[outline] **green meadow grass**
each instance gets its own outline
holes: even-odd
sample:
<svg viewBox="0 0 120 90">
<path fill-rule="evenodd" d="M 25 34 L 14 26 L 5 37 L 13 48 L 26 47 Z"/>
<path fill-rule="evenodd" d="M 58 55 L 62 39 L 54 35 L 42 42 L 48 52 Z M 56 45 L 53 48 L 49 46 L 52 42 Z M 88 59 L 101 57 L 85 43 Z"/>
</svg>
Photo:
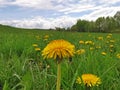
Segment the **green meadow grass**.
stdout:
<svg viewBox="0 0 120 90">
<path fill-rule="evenodd" d="M 63 61 L 61 66 L 62 68 L 61 90 L 84 90 L 84 85 L 80 85 L 76 83 L 76 81 L 77 77 L 82 75 L 88 73 L 96 75 L 101 78 L 102 83 L 98 86 L 92 87 L 91 90 L 120 90 L 120 59 L 115 55 L 120 54 L 120 35 L 118 34 L 112 34 L 110 38 L 106 37 L 110 34 L 106 33 L 87 33 L 69 32 L 65 32 L 41 30 L 26 30 L 10 28 L 6 28 L 0 28 L 0 88 L 4 90 L 55 90 L 56 85 L 56 81 L 57 65 L 55 61 L 51 59 L 45 61 L 41 55 L 41 52 L 48 43 L 53 40 L 58 39 L 64 39 L 70 42 L 75 45 L 76 51 L 80 49 L 84 49 L 86 53 L 80 54 L 75 54 L 71 62 L 66 57 Z M 88 45 L 79 43 L 80 40 L 87 41 L 91 41 L 95 44 L 90 44 Z M 35 47 L 31 46 L 34 44 L 38 44 L 38 46 L 41 50 L 36 52 Z M 98 40 L 98 37 L 103 37 L 103 40 Z M 106 55 L 101 55 L 102 51 L 106 53 Z M 111 48 L 110 45 L 114 45 Z M 90 48 L 94 48 L 91 51 Z M 112 40 L 116 42 L 114 42 L 110 41 Z M 99 47 L 101 48 L 96 48 Z"/>
</svg>

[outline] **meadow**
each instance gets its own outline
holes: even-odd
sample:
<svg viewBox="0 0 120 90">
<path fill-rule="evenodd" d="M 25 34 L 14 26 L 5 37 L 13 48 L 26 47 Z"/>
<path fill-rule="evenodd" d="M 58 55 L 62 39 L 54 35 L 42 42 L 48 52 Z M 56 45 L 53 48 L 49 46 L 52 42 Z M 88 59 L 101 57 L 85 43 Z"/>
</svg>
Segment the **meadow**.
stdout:
<svg viewBox="0 0 120 90">
<path fill-rule="evenodd" d="M 120 39 L 120 35 L 116 33 L 92 33 L 70 32 L 63 31 L 41 30 L 36 30 L 18 29 L 6 27 L 7 28 L 0 28 L 0 90 L 50 90 L 54 90 L 56 89 L 57 69 L 57 65 L 54 59 L 44 59 L 41 52 L 50 41 L 59 39 L 63 39 L 68 41 L 74 45 L 75 45 L 75 53 L 73 57 L 69 59 L 70 58 L 64 58 L 62 62 L 61 68 L 62 72 L 61 77 L 61 90 L 85 90 L 85 85 L 76 83 L 76 79 L 82 75 L 85 74 L 93 74 L 97 76 L 101 79 L 101 84 L 97 86 L 91 87 L 91 90 L 120 90 Z"/>
</svg>

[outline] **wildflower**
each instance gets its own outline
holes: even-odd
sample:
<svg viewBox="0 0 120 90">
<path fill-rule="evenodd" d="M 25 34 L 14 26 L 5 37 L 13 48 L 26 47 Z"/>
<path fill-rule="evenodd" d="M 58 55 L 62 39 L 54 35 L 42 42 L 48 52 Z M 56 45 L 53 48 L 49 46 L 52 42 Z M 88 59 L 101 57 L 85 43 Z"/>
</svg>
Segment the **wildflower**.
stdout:
<svg viewBox="0 0 120 90">
<path fill-rule="evenodd" d="M 109 39 L 113 37 L 112 36 L 109 35 L 105 38 Z"/>
<path fill-rule="evenodd" d="M 109 35 L 108 33 L 108 36 L 112 36 L 111 32 Z"/>
<path fill-rule="evenodd" d="M 85 44 L 88 45 L 94 45 L 94 42 L 92 41 L 86 41 Z"/>
<path fill-rule="evenodd" d="M 42 52 L 42 56 L 44 56 L 44 58 L 52 58 L 57 59 L 57 58 L 61 59 L 65 57 L 69 57 L 73 56 L 74 52 L 74 48 L 76 47 L 67 41 L 63 40 L 54 40 L 52 41 L 46 46 Z"/>
<path fill-rule="evenodd" d="M 113 43 L 115 42 L 115 40 L 111 40 L 108 42 Z"/>
<path fill-rule="evenodd" d="M 56 89 L 56 90 L 60 90 L 60 86 L 61 82 L 60 84 L 61 78 L 61 63 L 59 62 L 61 62 L 63 58 L 68 57 L 72 57 L 74 53 L 75 46 L 70 43 L 70 42 L 63 40 L 54 40 L 52 41 L 44 48 L 42 52 L 42 56 L 44 56 L 44 58 L 55 58 L 53 59 L 57 60 L 57 80 L 56 84 L 57 82 Z"/>
<path fill-rule="evenodd" d="M 92 47 L 90 47 L 90 50 L 94 50 L 94 48 Z"/>
<path fill-rule="evenodd" d="M 49 39 L 45 38 L 44 41 L 47 41 Z"/>
<path fill-rule="evenodd" d="M 80 44 L 84 44 L 84 41 L 80 40 L 79 42 Z"/>
<path fill-rule="evenodd" d="M 36 51 L 40 51 L 42 49 L 38 48 L 35 48 Z"/>
<path fill-rule="evenodd" d="M 118 56 L 116 57 L 120 59 L 120 53 L 119 53 L 115 56 Z"/>
<path fill-rule="evenodd" d="M 76 83 L 81 84 L 83 83 L 84 85 L 88 87 L 92 87 L 92 86 L 98 86 L 99 84 L 101 84 L 101 79 L 95 75 L 92 74 L 84 74 L 81 76 L 81 80 L 80 80 L 80 77 L 77 78 Z M 82 81 L 82 82 L 81 82 Z"/>
<path fill-rule="evenodd" d="M 98 37 L 98 40 L 103 40 L 103 37 Z"/>
<path fill-rule="evenodd" d="M 81 78 L 79 76 L 76 81 L 76 83 L 81 84 L 82 84 Z"/>
<path fill-rule="evenodd" d="M 103 52 L 100 54 L 105 55 L 106 55 L 106 52 Z"/>
<path fill-rule="evenodd" d="M 45 35 L 44 38 L 44 39 L 48 39 L 49 37 L 49 35 Z"/>
<path fill-rule="evenodd" d="M 36 47 L 38 46 L 38 44 L 34 44 L 31 46 Z"/>
<path fill-rule="evenodd" d="M 112 48 L 115 46 L 113 45 L 108 46 L 111 48 Z"/>
<path fill-rule="evenodd" d="M 85 52 L 85 49 L 80 49 L 75 52 L 79 55 L 82 54 L 86 53 Z"/>
<path fill-rule="evenodd" d="M 113 52 L 112 48 L 111 50 L 110 48 L 110 52 Z"/>
</svg>

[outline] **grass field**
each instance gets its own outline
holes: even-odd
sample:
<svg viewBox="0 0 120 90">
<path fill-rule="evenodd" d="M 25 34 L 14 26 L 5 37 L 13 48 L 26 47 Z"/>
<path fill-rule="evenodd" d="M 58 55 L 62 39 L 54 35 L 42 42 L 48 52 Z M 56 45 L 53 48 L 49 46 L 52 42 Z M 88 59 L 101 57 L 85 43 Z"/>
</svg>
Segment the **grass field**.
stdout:
<svg viewBox="0 0 120 90">
<path fill-rule="evenodd" d="M 89 33 L 67 32 L 51 31 L 43 30 L 28 30 L 16 29 L 7 27 L 5 28 L 0 28 L 0 88 L 4 90 L 55 90 L 56 88 L 56 80 L 57 66 L 55 60 L 50 59 L 46 60 L 45 61 L 41 55 L 41 52 L 50 41 L 57 39 L 62 39 L 66 40 L 75 45 L 76 52 L 74 56 L 72 57 L 72 61 L 69 61 L 66 57 L 63 61 L 61 65 L 62 69 L 61 90 L 85 90 L 85 86 L 82 84 L 77 84 L 76 81 L 77 77 L 81 77 L 82 74 L 87 74 L 87 73 L 96 75 L 100 78 L 102 83 L 98 86 L 91 87 L 91 90 L 120 90 L 120 40 L 120 36 L 119 34 L 99 33 Z"/>
</svg>

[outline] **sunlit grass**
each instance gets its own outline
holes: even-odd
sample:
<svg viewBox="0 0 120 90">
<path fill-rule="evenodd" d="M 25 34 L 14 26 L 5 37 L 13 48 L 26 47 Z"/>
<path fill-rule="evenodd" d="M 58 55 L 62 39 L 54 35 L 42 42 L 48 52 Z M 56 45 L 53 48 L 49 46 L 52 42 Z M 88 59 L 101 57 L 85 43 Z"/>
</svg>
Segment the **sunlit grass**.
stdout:
<svg viewBox="0 0 120 90">
<path fill-rule="evenodd" d="M 120 88 L 120 56 L 120 36 L 119 34 L 97 33 L 86 33 L 68 32 L 50 31 L 28 30 L 17 29 L 15 30 L 9 29 L 11 30 L 1 30 L 0 28 L 0 88 L 8 88 L 4 90 L 20 90 L 18 89 L 27 90 L 54 90 L 56 89 L 56 85 L 57 71 L 56 72 L 57 64 L 51 60 L 44 60 L 41 52 L 47 44 L 53 40 L 59 39 L 63 39 L 68 41 L 75 45 L 75 55 L 71 58 L 64 58 L 64 61 L 61 66 L 61 89 L 66 90 L 83 90 L 86 88 L 82 85 L 78 85 L 76 82 L 77 77 L 82 75 L 86 73 L 91 73 L 100 77 L 102 83 L 98 86 L 93 87 L 92 90 L 119 90 Z"/>
</svg>

